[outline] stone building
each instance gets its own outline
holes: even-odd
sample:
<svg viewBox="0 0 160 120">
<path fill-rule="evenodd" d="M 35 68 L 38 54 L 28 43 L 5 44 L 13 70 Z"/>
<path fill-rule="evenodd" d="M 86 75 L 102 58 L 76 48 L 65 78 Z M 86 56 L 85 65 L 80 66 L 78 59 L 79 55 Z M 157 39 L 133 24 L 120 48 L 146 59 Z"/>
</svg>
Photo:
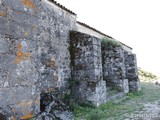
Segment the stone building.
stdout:
<svg viewBox="0 0 160 120">
<path fill-rule="evenodd" d="M 29 118 L 40 112 L 41 98 L 43 93 L 47 93 L 57 91 L 62 91 L 63 94 L 68 90 L 69 79 L 73 79 L 79 84 L 74 84 L 73 88 L 73 96 L 75 99 L 89 102 L 93 105 L 98 106 L 108 101 L 110 97 L 108 91 L 114 87 L 114 86 L 120 90 L 121 95 L 129 92 L 130 91 L 139 91 L 140 89 L 137 71 L 136 58 L 135 54 L 132 53 L 132 48 L 118 41 L 121 45 L 121 47 L 108 47 L 101 45 L 101 39 L 105 37 L 107 38 L 114 39 L 113 38 L 83 23 L 76 21 L 76 14 L 53 0 L 14 0 L 14 2 L 10 0 L 0 0 L 0 78 L 0 108 L 5 111 L 13 113 L 13 116 L 18 119 L 22 119 Z"/>
</svg>

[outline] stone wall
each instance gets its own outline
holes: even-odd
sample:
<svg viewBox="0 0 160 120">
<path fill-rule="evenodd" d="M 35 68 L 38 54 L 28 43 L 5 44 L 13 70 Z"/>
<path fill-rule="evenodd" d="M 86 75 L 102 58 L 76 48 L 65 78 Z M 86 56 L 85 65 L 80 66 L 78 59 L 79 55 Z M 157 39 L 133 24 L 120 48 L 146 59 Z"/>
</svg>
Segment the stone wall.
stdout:
<svg viewBox="0 0 160 120">
<path fill-rule="evenodd" d="M 125 50 L 121 47 L 116 47 L 111 45 L 109 46 L 104 45 L 106 44 L 102 44 L 102 60 L 103 72 L 103 76 L 107 86 L 115 87 L 122 91 L 126 92 L 125 93 L 133 91 L 139 91 L 140 89 L 140 82 L 138 78 L 138 73 L 137 64 L 136 55 L 131 52 L 129 52 Z"/>
<path fill-rule="evenodd" d="M 10 0 L 0 0 L 0 78 L 0 110 L 7 111 L 7 115 L 12 115 L 12 119 L 27 119 L 40 112 L 40 101 L 43 101 L 41 97 L 55 92 L 56 95 L 63 96 L 68 89 L 69 79 L 75 83 L 72 87 L 73 97 L 78 101 L 88 102 L 95 106 L 98 106 L 106 102 L 107 96 L 106 86 L 110 83 L 114 86 L 119 87 L 123 92 L 128 93 L 128 79 L 129 81 L 129 91 L 137 91 L 140 89 L 139 82 L 137 75 L 137 68 L 135 55 L 131 53 L 131 48 L 125 45 L 121 48 L 106 48 L 101 50 L 101 39 L 85 33 L 89 28 L 83 31 L 82 30 L 86 28 L 78 29 L 76 24 L 76 15 L 62 6 L 58 4 L 53 0 L 14 0 L 14 2 Z M 98 32 L 95 36 L 99 36 L 102 32 Z M 94 33 L 92 28 L 92 35 Z"/>
<path fill-rule="evenodd" d="M 132 53 L 130 53 L 126 51 L 124 52 L 125 54 L 125 60 L 126 74 L 126 78 L 128 79 L 129 85 L 129 90 L 130 92 L 135 91 L 139 91 L 141 87 L 140 86 L 140 82 L 138 78 L 138 73 L 137 62 L 136 55 Z"/>
<path fill-rule="evenodd" d="M 76 99 L 80 100 L 87 101 L 96 106 L 98 106 L 106 101 L 106 86 L 105 81 L 103 81 L 102 71 L 101 52 L 101 42 L 98 38 L 85 34 L 78 32 L 73 31 L 72 33 L 71 31 L 71 54 L 72 72 L 72 77 L 75 82 L 75 83 L 73 87 L 73 93 L 76 98 Z"/>
<path fill-rule="evenodd" d="M 70 56 L 68 48 L 70 43 L 69 34 L 69 30 L 75 30 L 76 16 L 60 8 L 54 4 L 50 3 L 45 0 L 14 0 L 14 2 L 9 0 L 0 0 L 0 63 L 0 100 L 1 102 L 0 107 L 5 110 L 13 112 L 22 118 L 31 117 L 33 113 L 38 113 L 40 110 L 40 93 L 52 91 L 58 89 L 66 88 L 68 79 L 70 78 Z"/>
<path fill-rule="evenodd" d="M 126 79 L 125 61 L 124 50 L 120 47 L 115 47 L 111 45 L 109 46 L 104 45 L 106 44 L 102 44 L 102 57 L 103 71 L 103 75 L 104 79 L 106 82 L 107 86 L 112 86 L 120 90 L 125 92 L 126 93 L 127 93 L 129 89 L 128 86 L 128 79 Z"/>
</svg>

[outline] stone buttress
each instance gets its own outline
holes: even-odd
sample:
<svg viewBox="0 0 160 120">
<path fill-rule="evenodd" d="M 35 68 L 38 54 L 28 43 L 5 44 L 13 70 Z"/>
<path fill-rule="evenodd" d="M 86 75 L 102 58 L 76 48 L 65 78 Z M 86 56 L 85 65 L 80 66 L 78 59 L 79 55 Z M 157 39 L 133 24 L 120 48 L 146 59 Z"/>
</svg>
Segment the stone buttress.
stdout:
<svg viewBox="0 0 160 120">
<path fill-rule="evenodd" d="M 96 106 L 98 106 L 101 104 L 106 102 L 106 85 L 105 81 L 103 81 L 102 69 L 101 54 L 101 43 L 99 39 L 95 37 L 89 35 L 74 31 L 72 31 L 70 35 L 71 39 L 71 55 L 72 75 L 73 78 L 72 78 L 75 82 L 74 86 L 73 87 L 73 93 L 75 97 L 75 99 L 86 102 L 88 102 Z"/>
</svg>

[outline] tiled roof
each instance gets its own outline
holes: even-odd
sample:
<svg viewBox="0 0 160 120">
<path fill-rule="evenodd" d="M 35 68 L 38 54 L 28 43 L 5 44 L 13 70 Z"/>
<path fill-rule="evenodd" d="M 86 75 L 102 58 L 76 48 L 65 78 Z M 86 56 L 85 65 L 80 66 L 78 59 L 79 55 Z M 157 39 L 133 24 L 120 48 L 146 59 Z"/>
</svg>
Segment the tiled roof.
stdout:
<svg viewBox="0 0 160 120">
<path fill-rule="evenodd" d="M 58 3 L 57 1 L 53 0 L 47 0 L 53 3 L 61 8 L 74 15 L 76 15 L 74 12 L 68 9 L 64 6 Z"/>
<path fill-rule="evenodd" d="M 101 32 L 98 30 L 92 27 L 91 27 L 88 25 L 84 23 L 78 21 L 76 22 L 83 26 L 87 27 L 92 30 L 96 32 L 109 38 L 114 39 L 114 38 Z M 131 49 L 132 49 L 132 48 L 125 44 L 119 41 L 118 42 L 127 47 Z"/>
</svg>

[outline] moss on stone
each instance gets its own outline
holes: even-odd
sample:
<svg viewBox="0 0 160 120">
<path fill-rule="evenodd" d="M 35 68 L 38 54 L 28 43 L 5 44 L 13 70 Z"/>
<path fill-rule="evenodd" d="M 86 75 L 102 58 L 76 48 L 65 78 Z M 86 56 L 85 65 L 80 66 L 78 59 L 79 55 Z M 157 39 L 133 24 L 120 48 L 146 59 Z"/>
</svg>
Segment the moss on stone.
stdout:
<svg viewBox="0 0 160 120">
<path fill-rule="evenodd" d="M 112 38 L 108 38 L 106 37 L 102 39 L 101 42 L 102 46 L 110 46 L 117 47 L 121 47 L 121 44 L 119 42 Z"/>
</svg>

